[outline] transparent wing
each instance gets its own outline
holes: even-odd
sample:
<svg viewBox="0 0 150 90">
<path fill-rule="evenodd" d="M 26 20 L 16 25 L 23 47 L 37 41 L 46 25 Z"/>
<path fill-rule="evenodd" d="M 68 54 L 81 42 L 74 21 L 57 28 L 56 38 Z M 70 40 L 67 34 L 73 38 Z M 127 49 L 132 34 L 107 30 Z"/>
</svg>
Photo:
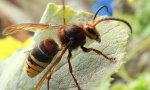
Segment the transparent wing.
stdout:
<svg viewBox="0 0 150 90">
<path fill-rule="evenodd" d="M 2 33 L 3 35 L 7 35 L 17 33 L 15 32 L 25 31 L 29 30 L 34 32 L 39 31 L 46 31 L 50 30 L 59 29 L 64 26 L 62 25 L 56 25 L 42 24 L 35 24 L 28 23 L 24 24 L 20 24 L 8 26 L 7 29 L 6 27 Z"/>
</svg>

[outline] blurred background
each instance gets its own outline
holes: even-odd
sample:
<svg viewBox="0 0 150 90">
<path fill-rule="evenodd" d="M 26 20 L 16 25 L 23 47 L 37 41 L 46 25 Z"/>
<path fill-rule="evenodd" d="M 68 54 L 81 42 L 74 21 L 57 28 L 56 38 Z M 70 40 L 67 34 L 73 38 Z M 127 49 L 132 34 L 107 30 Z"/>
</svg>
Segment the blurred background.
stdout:
<svg viewBox="0 0 150 90">
<path fill-rule="evenodd" d="M 102 9 L 99 13 L 100 17 L 102 15 L 106 15 L 123 19 L 129 22 L 131 25 L 133 29 L 133 33 L 130 37 L 129 42 L 127 46 L 127 52 L 128 52 L 125 58 L 124 58 L 127 62 L 128 63 L 124 64 L 117 74 L 111 75 L 114 79 L 111 83 L 111 90 L 150 90 L 150 1 L 148 0 L 65 0 L 66 6 L 68 6 L 76 11 L 82 11 L 94 13 L 97 9 L 103 5 L 107 5 L 108 7 L 108 13 L 106 13 L 106 8 Z M 62 4 L 61 0 L 0 0 L 0 31 L 1 32 L 8 26 L 15 24 L 26 23 L 39 23 L 41 17 L 47 4 L 51 2 L 54 3 L 58 5 L 62 5 Z M 4 36 L 0 32 L 0 57 L 0 61 L 10 56 L 15 50 L 20 49 L 18 48 L 28 47 L 30 43 L 32 40 L 33 33 L 27 31 L 25 32 L 21 32 L 14 34 L 10 36 Z"/>
</svg>

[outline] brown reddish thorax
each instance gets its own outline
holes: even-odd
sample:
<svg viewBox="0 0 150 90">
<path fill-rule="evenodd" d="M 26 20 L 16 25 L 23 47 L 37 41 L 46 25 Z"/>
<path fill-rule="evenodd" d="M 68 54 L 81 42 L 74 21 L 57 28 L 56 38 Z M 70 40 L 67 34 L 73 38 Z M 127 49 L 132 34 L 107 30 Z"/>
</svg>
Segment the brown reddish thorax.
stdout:
<svg viewBox="0 0 150 90">
<path fill-rule="evenodd" d="M 72 25 L 69 25 L 65 28 L 60 29 L 58 33 L 59 40 L 61 41 L 62 45 L 63 46 L 64 46 L 70 42 L 71 43 L 70 48 L 71 49 L 75 49 L 80 46 L 84 45 L 86 41 L 86 37 L 81 27 L 74 24 L 70 24 Z"/>
</svg>

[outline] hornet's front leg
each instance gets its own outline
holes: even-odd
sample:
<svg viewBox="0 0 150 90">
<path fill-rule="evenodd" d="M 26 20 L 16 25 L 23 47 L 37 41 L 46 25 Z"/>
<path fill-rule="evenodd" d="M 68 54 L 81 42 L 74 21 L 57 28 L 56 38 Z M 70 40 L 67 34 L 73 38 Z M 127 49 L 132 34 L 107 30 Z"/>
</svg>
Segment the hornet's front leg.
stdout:
<svg viewBox="0 0 150 90">
<path fill-rule="evenodd" d="M 108 56 L 104 54 L 100 51 L 92 48 L 88 48 L 81 46 L 81 48 L 84 52 L 88 52 L 93 51 L 100 55 L 103 55 L 106 59 L 111 60 L 115 60 L 117 58 L 112 57 L 108 57 Z"/>
</svg>

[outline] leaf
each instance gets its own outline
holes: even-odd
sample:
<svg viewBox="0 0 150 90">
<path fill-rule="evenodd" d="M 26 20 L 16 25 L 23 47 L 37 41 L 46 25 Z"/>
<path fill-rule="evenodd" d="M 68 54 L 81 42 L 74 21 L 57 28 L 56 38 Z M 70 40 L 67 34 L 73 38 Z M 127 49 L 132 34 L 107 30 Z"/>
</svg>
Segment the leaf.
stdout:
<svg viewBox="0 0 150 90">
<path fill-rule="evenodd" d="M 104 58 L 104 57 L 93 52 L 92 51 L 88 53 L 83 52 L 80 48 L 77 49 L 72 52 L 73 55 L 71 59 L 72 69 L 73 67 L 73 73 L 78 82 L 80 86 L 83 90 L 90 90 L 94 88 L 98 84 L 100 85 L 99 88 L 105 88 L 109 86 L 110 85 L 101 85 L 101 83 L 107 82 L 108 84 L 111 79 L 108 79 L 111 74 L 115 71 L 116 73 L 121 66 L 125 61 L 121 60 L 125 57 L 126 51 L 127 41 L 129 36 L 125 27 L 120 24 L 116 21 L 105 21 L 100 23 L 95 27 L 99 30 L 101 37 L 101 43 L 98 43 L 92 40 L 88 40 L 85 46 L 89 48 L 91 47 L 99 50 L 110 57 L 116 57 L 116 61 L 111 61 Z M 15 57 L 13 56 L 2 62 L 0 62 L 0 65 L 3 65 L 3 63 L 17 61 L 17 66 L 16 62 L 11 64 L 16 65 L 10 68 L 14 68 L 12 72 L 12 69 L 8 69 L 10 64 L 6 64 L 5 66 L 9 66 L 2 69 L 0 69 L 1 70 L 0 79 L 5 77 L 5 74 L 9 71 L 11 78 L 7 79 L 3 79 L 0 81 L 0 85 L 3 85 L 3 87 L 0 86 L 0 90 L 10 90 L 8 89 L 15 90 L 20 90 L 18 89 L 27 90 L 31 90 L 33 89 L 50 66 L 59 55 L 60 52 L 56 55 L 51 64 L 37 76 L 33 78 L 28 77 L 25 72 L 24 67 L 25 61 L 28 54 L 29 53 L 25 54 L 19 52 L 18 50 L 16 53 L 18 52 L 18 56 Z M 67 57 L 68 53 L 64 53 L 66 54 L 62 57 L 62 59 L 56 67 L 52 75 L 52 79 L 50 81 L 50 88 L 53 90 L 77 90 L 75 83 L 70 73 L 69 74 L 69 69 L 67 61 Z M 62 15 L 62 6 L 57 6 L 53 4 L 49 4 L 46 9 L 40 22 L 40 23 L 61 25 L 63 24 Z M 66 7 L 65 17 L 66 19 L 66 23 L 69 23 L 84 24 L 88 21 L 91 21 L 93 15 L 89 13 L 81 12 L 76 12 L 71 9 L 68 7 Z M 57 31 L 59 30 L 50 30 L 52 31 L 36 32 L 34 38 L 29 48 L 33 48 L 36 45 L 41 41 L 47 38 L 54 38 L 59 44 L 57 37 Z M 42 90 L 46 90 L 47 86 L 45 82 L 41 89 Z M 97 20 L 106 17 L 106 16 L 102 17 L 97 17 L 96 21 Z M 5 82 L 5 85 L 2 84 L 2 82 Z M 19 62 L 19 67 L 18 65 Z"/>
</svg>

